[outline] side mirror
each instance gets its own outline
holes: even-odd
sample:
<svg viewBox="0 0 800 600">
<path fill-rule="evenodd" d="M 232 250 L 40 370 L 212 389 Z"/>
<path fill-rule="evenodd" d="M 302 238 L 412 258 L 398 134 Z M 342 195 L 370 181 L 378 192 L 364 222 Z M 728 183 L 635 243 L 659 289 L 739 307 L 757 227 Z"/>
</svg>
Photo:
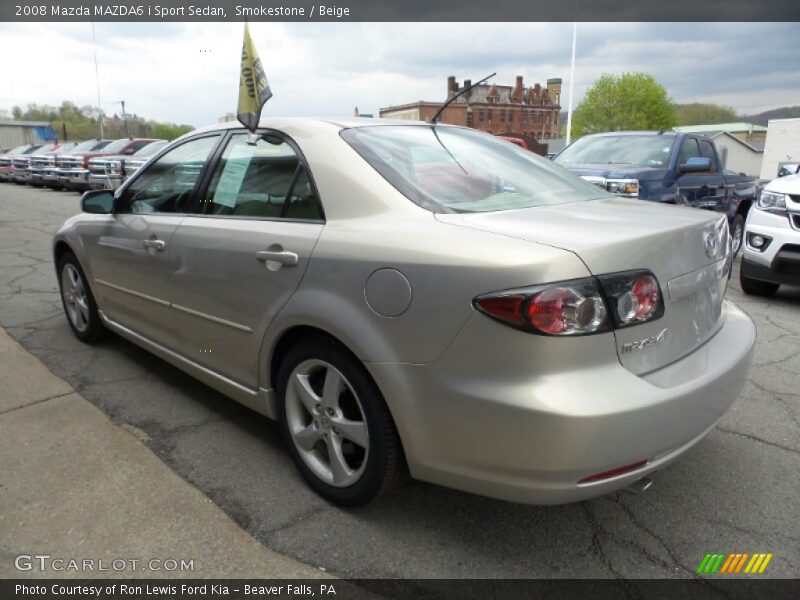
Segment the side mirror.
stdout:
<svg viewBox="0 0 800 600">
<path fill-rule="evenodd" d="M 84 193 L 81 199 L 81 211 L 91 214 L 108 214 L 112 213 L 114 204 L 114 196 L 112 192 L 108 190 L 97 190 L 93 191 L 88 191 Z"/>
<path fill-rule="evenodd" d="M 690 157 L 686 163 L 680 164 L 678 168 L 681 173 L 693 173 L 706 172 L 711 170 L 712 162 L 710 158 L 704 157 Z"/>
</svg>

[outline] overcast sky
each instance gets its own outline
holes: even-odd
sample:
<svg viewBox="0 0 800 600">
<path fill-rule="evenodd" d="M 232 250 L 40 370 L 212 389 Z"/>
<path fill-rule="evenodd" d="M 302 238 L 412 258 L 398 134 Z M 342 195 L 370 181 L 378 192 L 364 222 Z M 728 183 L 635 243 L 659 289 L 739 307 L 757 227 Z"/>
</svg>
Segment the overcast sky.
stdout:
<svg viewBox="0 0 800 600">
<path fill-rule="evenodd" d="M 355 105 L 364 113 L 376 113 L 380 107 L 420 100 L 442 100 L 448 75 L 475 80 L 497 70 L 496 83 L 512 84 L 519 73 L 528 85 L 558 76 L 564 79 L 563 103 L 566 110 L 572 30 L 572 23 L 431 23 L 251 23 L 251 32 L 274 93 L 263 113 L 278 116 L 351 115 Z M 644 71 L 652 73 L 676 102 L 713 102 L 731 106 L 741 113 L 754 113 L 781 106 L 800 105 L 800 24 L 619 23 L 597 24 L 579 24 L 575 89 L 576 105 L 588 87 L 600 74 Z M 214 122 L 227 112 L 235 112 L 238 90 L 238 73 L 243 25 L 239 23 L 96 23 L 101 105 L 109 115 L 120 109 L 114 101 L 125 99 L 127 111 L 143 117 L 198 126 Z M 0 58 L 2 62 L 0 110 L 30 103 L 58 105 L 62 100 L 98 105 L 91 23 L 4 23 L 0 25 Z"/>
</svg>

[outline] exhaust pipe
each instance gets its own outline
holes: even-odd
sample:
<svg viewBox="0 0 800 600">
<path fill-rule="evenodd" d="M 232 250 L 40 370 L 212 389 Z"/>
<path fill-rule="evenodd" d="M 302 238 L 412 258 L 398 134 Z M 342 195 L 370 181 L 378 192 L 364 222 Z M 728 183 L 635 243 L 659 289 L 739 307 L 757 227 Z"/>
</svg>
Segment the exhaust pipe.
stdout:
<svg viewBox="0 0 800 600">
<path fill-rule="evenodd" d="M 624 489 L 628 492 L 636 495 L 640 495 L 650 488 L 654 482 L 649 477 L 645 476 Z"/>
</svg>

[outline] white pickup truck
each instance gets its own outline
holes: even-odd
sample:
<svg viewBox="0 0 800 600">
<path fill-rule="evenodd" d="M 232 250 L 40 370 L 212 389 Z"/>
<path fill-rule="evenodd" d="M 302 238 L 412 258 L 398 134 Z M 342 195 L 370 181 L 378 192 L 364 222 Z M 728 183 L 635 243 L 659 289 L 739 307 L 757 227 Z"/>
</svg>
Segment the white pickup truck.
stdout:
<svg viewBox="0 0 800 600">
<path fill-rule="evenodd" d="M 749 212 L 745 228 L 745 241 L 740 272 L 741 287 L 745 293 L 762 296 L 773 295 L 781 285 L 800 285 L 800 174 L 777 178 L 770 182 L 762 191 L 760 197 Z"/>
</svg>

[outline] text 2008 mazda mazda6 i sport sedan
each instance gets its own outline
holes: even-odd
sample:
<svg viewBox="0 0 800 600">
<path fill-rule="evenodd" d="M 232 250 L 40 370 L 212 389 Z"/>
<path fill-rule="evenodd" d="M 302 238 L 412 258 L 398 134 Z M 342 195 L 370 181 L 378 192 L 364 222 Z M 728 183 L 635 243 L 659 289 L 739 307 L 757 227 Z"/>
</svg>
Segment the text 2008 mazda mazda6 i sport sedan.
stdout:
<svg viewBox="0 0 800 600">
<path fill-rule="evenodd" d="M 83 213 L 68 220 L 54 238 L 54 255 L 68 322 L 81 341 L 97 341 L 108 329 L 138 344 L 240 402 L 278 420 L 292 458 L 308 483 L 325 498 L 343 505 L 361 505 L 395 486 L 408 470 L 412 477 L 488 496 L 529 503 L 569 503 L 629 486 L 687 451 L 707 433 L 735 400 L 746 379 L 756 333 L 751 319 L 724 298 L 731 264 L 725 215 L 614 197 L 523 149 L 471 129 L 420 123 L 360 120 L 269 119 L 255 135 L 232 123 L 199 130 L 169 144 L 116 192 L 88 192 L 82 199 Z"/>
</svg>

